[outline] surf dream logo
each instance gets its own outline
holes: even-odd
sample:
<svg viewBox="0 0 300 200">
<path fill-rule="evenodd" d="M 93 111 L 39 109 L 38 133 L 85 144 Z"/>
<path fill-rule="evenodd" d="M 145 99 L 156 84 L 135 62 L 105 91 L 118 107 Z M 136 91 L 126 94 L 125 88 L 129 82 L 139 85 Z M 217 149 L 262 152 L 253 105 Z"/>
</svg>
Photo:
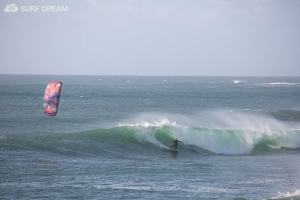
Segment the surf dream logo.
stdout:
<svg viewBox="0 0 300 200">
<path fill-rule="evenodd" d="M 20 11 L 23 12 L 68 12 L 68 6 L 20 6 Z M 9 4 L 11 5 L 7 5 L 4 10 L 6 12 L 17 12 L 19 9 L 16 4 Z"/>
<path fill-rule="evenodd" d="M 9 4 L 11 5 L 7 5 L 4 10 L 6 12 L 16 12 L 20 9 L 15 5 L 17 4 Z"/>
</svg>

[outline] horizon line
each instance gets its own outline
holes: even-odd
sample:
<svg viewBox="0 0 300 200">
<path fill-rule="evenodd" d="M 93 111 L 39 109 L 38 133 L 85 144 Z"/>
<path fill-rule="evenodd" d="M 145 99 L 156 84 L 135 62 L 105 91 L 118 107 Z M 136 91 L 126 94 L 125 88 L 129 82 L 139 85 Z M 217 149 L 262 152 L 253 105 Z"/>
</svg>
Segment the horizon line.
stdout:
<svg viewBox="0 0 300 200">
<path fill-rule="evenodd" d="M 119 74 L 115 75 L 111 74 L 107 75 L 109 74 L 4 74 L 0 73 L 0 75 L 24 75 L 24 76 L 28 75 L 47 76 L 142 76 L 153 76 L 153 77 L 157 76 L 161 76 L 178 77 L 300 77 L 300 76 L 290 75 L 280 75 L 282 76 L 276 75 L 123 75 Z"/>
</svg>

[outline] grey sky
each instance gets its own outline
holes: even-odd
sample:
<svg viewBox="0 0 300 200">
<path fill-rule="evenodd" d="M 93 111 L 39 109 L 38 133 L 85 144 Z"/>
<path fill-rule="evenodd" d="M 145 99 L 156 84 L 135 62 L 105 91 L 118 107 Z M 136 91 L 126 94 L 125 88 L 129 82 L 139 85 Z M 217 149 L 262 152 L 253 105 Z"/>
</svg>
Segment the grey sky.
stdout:
<svg viewBox="0 0 300 200">
<path fill-rule="evenodd" d="M 107 75 L 186 75 L 209 76 L 300 76 L 300 0 L 209 0 L 112 0 L 108 1 L 88 0 L 84 1 L 66 0 L 45 1 L 37 0 L 15 1 L 1 0 L 0 5 L 0 43 L 0 74 L 46 74 Z M 68 6 L 68 12 L 21 12 L 20 6 Z M 5 7 L 10 4 L 16 4 L 20 9 L 16 12 L 4 13 Z"/>
</svg>

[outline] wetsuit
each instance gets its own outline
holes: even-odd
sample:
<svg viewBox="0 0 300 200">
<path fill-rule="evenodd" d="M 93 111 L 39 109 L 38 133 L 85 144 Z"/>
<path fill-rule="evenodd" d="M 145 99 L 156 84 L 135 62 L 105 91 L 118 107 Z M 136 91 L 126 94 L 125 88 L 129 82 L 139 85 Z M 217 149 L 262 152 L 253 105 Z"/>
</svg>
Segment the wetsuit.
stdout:
<svg viewBox="0 0 300 200">
<path fill-rule="evenodd" d="M 178 142 L 182 142 L 176 139 L 173 141 L 171 142 L 174 142 L 174 145 L 171 146 L 171 150 L 174 146 L 176 151 L 178 144 Z"/>
</svg>

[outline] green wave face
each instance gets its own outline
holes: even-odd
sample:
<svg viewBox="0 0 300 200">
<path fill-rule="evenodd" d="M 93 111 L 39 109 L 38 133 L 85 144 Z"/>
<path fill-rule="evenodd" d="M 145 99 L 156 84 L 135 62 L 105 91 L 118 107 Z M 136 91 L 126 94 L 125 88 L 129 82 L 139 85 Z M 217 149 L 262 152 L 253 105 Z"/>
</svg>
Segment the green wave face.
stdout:
<svg viewBox="0 0 300 200">
<path fill-rule="evenodd" d="M 101 152 L 106 154 L 113 153 L 119 154 L 126 152 L 136 154 L 143 153 L 150 153 L 154 154 L 164 152 L 171 148 L 173 138 L 177 138 L 184 143 L 179 143 L 178 148 L 179 151 L 194 153 L 207 153 L 233 155 L 246 154 L 258 154 L 287 149 L 300 148 L 300 130 L 294 130 L 285 131 L 281 130 L 272 130 L 268 132 L 253 131 L 237 129 L 213 129 L 193 127 L 187 127 L 168 125 L 146 127 L 137 125 L 139 126 L 121 126 L 108 129 L 98 129 L 74 133 L 45 135 L 40 134 L 33 137 L 23 138 L 22 140 L 16 139 L 9 139 L 13 146 L 25 146 L 30 149 L 31 148 L 65 154 L 92 154 Z"/>
<path fill-rule="evenodd" d="M 45 152 L 73 155 L 79 155 L 100 154 L 106 155 L 115 154 L 121 155 L 125 152 L 132 154 L 137 154 L 144 153 L 156 155 L 168 151 L 173 144 L 174 137 L 183 142 L 178 145 L 179 152 L 185 152 L 187 156 L 198 153 L 203 154 L 222 154 L 229 155 L 252 154 L 259 154 L 282 151 L 283 152 L 288 149 L 300 148 L 300 131 L 296 128 L 286 128 L 283 123 L 272 118 L 259 115 L 254 116 L 252 115 L 239 115 L 230 116 L 226 115 L 212 120 L 215 124 L 209 124 L 211 128 L 196 125 L 200 122 L 180 118 L 164 117 L 161 115 L 150 116 L 151 121 L 144 116 L 140 117 L 142 122 L 134 124 L 130 123 L 120 124 L 111 128 L 103 129 L 98 129 L 69 133 L 44 133 L 25 135 L 13 135 L 10 137 L 1 138 L 0 145 L 18 149 L 37 149 Z M 180 121 L 180 124 L 174 121 Z"/>
</svg>

